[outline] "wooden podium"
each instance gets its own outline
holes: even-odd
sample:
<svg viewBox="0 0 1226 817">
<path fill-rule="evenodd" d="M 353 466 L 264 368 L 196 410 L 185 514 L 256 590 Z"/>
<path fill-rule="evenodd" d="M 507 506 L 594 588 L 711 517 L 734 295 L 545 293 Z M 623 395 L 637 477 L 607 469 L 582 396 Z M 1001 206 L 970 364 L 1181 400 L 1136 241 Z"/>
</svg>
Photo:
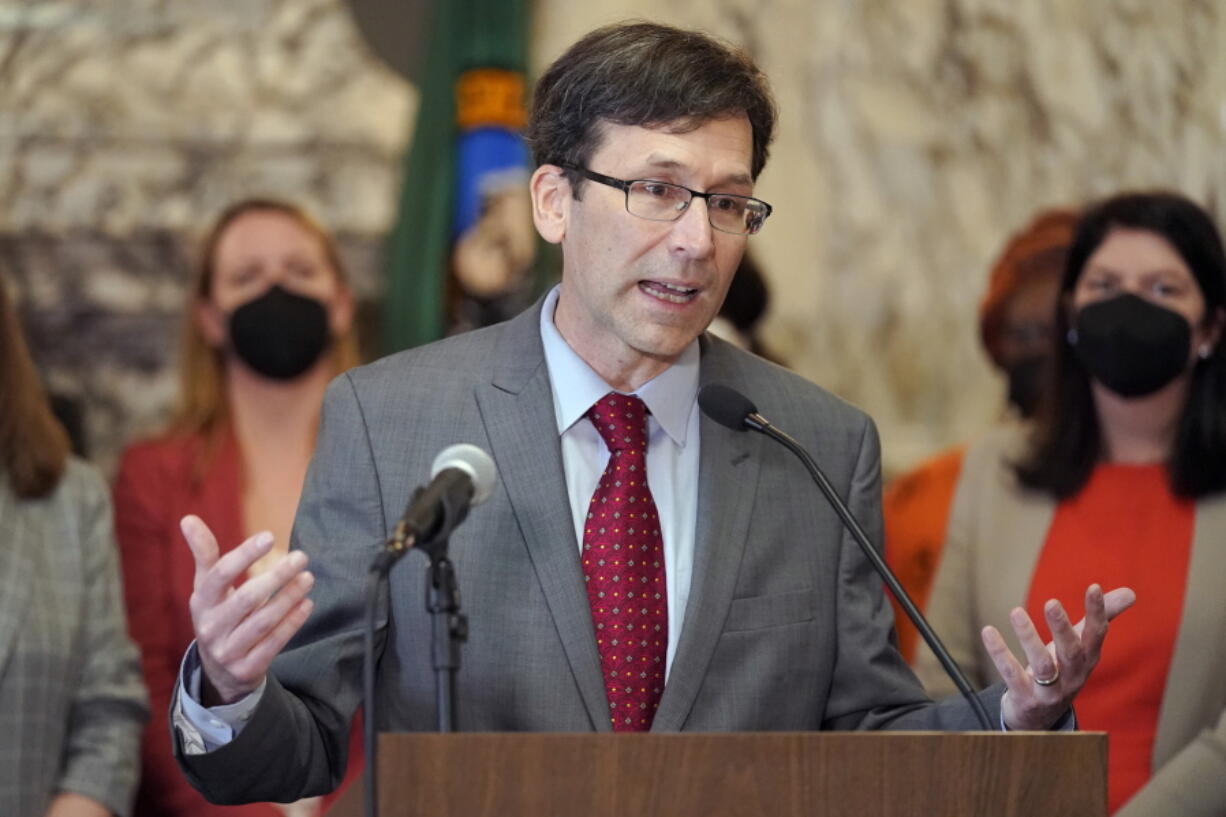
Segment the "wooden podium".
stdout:
<svg viewBox="0 0 1226 817">
<path fill-rule="evenodd" d="M 1106 736 L 1102 733 L 1052 733 L 809 732 L 803 733 L 652 734 L 609 735 L 506 733 L 435 734 L 407 733 L 380 735 L 380 817 L 769 817 L 1103 817 L 1106 813 Z M 360 781 L 329 810 L 328 817 L 360 817 L 363 812 Z"/>
</svg>

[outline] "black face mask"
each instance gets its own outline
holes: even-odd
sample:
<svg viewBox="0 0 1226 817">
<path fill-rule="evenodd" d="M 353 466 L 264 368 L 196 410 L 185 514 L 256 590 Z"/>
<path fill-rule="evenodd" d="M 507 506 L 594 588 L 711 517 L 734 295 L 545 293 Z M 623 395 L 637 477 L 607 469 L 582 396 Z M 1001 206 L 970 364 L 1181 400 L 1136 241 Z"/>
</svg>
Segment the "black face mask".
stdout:
<svg viewBox="0 0 1226 817">
<path fill-rule="evenodd" d="M 1075 337 L 1071 337 L 1076 355 L 1092 376 L 1109 389 L 1125 399 L 1152 394 L 1170 383 L 1188 367 L 1192 328 L 1183 316 L 1132 294 L 1125 294 L 1083 307 L 1076 316 Z"/>
<path fill-rule="evenodd" d="M 268 291 L 234 310 L 229 319 L 229 334 L 231 346 L 239 358 L 254 371 L 271 379 L 290 380 L 300 376 L 315 364 L 330 342 L 327 310 L 323 303 L 313 298 L 291 292 L 275 284 Z"/>
<path fill-rule="evenodd" d="M 1020 360 L 1004 368 L 1008 381 L 1008 401 L 1017 408 L 1022 417 L 1028 418 L 1033 416 L 1037 408 L 1043 384 L 1042 378 L 1049 357 L 1045 355 L 1034 355 Z"/>
</svg>

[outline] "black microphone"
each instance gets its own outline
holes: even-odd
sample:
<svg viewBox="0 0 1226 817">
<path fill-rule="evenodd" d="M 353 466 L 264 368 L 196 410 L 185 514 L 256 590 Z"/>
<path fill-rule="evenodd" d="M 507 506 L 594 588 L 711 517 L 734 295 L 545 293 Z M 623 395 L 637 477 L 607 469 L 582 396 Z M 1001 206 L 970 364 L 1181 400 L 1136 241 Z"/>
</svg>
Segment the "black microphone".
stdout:
<svg viewBox="0 0 1226 817">
<path fill-rule="evenodd" d="M 497 480 L 497 472 L 492 458 L 479 447 L 469 444 L 456 444 L 444 449 L 436 458 L 431 468 L 432 480 L 428 485 L 415 491 L 384 549 L 377 557 L 371 569 L 384 572 L 411 548 L 420 548 L 427 551 L 435 544 L 444 541 L 466 517 L 470 507 L 484 502 L 492 492 Z"/>
<path fill-rule="evenodd" d="M 984 731 L 996 731 L 983 704 L 974 693 L 969 682 L 929 624 L 876 549 L 872 546 L 862 528 L 812 457 L 795 439 L 773 425 L 759 413 L 753 402 L 736 390 L 721 384 L 708 384 L 699 391 L 698 400 L 701 410 L 714 421 L 734 431 L 754 430 L 780 443 L 799 458 L 858 545 L 938 659 L 948 675 L 971 707 Z"/>
</svg>

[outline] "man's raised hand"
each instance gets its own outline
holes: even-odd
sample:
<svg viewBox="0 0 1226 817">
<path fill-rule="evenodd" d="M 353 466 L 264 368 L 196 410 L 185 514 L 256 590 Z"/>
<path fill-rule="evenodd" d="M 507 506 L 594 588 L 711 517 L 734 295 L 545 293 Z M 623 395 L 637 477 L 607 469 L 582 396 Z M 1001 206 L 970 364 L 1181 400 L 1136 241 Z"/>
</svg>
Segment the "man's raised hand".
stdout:
<svg viewBox="0 0 1226 817">
<path fill-rule="evenodd" d="M 246 575 L 252 565 L 271 550 L 274 536 L 267 532 L 257 533 L 221 558 L 216 539 L 204 522 L 192 514 L 181 519 L 180 527 L 195 560 L 194 589 L 190 599 L 190 611 L 203 673 L 200 701 L 207 706 L 231 703 L 258 689 L 276 655 L 305 622 L 314 604 L 307 596 L 315 579 L 306 569 L 307 557 L 299 550 L 283 555 L 271 568 L 234 586 L 235 581 Z"/>
<path fill-rule="evenodd" d="M 1086 616 L 1074 626 L 1063 607 L 1057 600 L 1049 600 L 1044 607 L 1044 616 L 1053 635 L 1053 642 L 1044 644 L 1028 614 L 1020 607 L 1011 612 L 1011 624 L 1024 652 L 1029 666 L 1024 667 L 1009 649 L 999 631 L 993 626 L 984 627 L 982 634 L 984 644 L 1008 689 L 1001 704 L 1005 722 L 1010 729 L 1045 730 L 1053 726 L 1068 708 L 1098 662 L 1109 622 L 1136 602 L 1136 594 L 1129 588 L 1118 588 L 1104 594 L 1096 583 L 1087 589 L 1085 600 Z"/>
</svg>

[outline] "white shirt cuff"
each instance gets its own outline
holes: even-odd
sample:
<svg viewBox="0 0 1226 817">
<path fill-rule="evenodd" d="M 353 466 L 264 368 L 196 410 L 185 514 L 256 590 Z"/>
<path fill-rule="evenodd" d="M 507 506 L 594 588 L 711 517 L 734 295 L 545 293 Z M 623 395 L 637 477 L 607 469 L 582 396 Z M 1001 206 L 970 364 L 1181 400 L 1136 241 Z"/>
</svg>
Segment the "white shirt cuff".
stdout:
<svg viewBox="0 0 1226 817">
<path fill-rule="evenodd" d="M 227 744 L 235 738 L 250 720 L 260 701 L 267 684 L 266 677 L 255 691 L 232 703 L 208 708 L 199 703 L 202 670 L 194 641 L 189 647 L 182 661 L 178 684 L 179 688 L 172 720 L 174 727 L 179 734 L 183 751 L 188 755 L 204 754 Z"/>
</svg>

